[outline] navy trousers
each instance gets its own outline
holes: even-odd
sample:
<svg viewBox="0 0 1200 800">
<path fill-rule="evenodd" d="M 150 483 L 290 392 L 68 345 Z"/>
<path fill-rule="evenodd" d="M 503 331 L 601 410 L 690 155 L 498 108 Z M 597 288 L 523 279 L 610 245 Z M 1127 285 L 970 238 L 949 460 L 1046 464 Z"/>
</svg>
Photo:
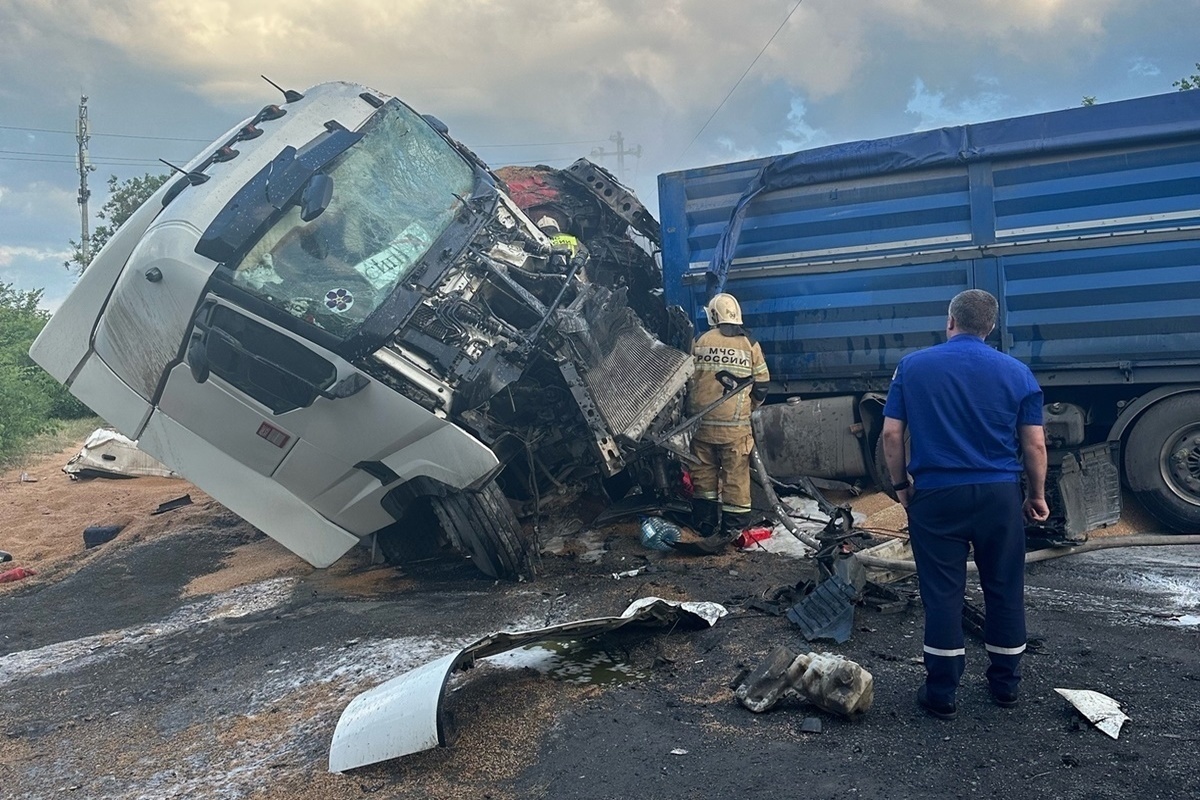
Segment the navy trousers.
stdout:
<svg viewBox="0 0 1200 800">
<path fill-rule="evenodd" d="M 924 656 L 928 698 L 936 703 L 953 703 L 966 660 L 962 620 L 968 551 L 973 546 L 985 603 L 985 643 L 990 662 L 986 675 L 992 692 L 1004 696 L 1015 695 L 1020 678 L 1019 663 L 1026 644 L 1024 605 L 1024 564 L 1025 542 L 1020 484 L 1010 482 L 917 489 L 906 511 L 925 613 Z"/>
</svg>

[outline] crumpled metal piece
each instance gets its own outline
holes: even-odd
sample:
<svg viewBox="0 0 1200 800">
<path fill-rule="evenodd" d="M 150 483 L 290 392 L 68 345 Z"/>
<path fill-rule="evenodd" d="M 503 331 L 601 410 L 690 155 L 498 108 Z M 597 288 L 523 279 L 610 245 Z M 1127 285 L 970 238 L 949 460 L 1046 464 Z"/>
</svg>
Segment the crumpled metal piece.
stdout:
<svg viewBox="0 0 1200 800">
<path fill-rule="evenodd" d="M 1130 717 L 1123 713 L 1119 702 L 1108 696 L 1092 690 L 1057 689 L 1053 689 L 1065 699 L 1096 727 L 1111 738 L 1116 740 L 1124 723 L 1130 721 Z"/>
<path fill-rule="evenodd" d="M 329 771 L 340 772 L 451 743 L 454 732 L 443 714 L 442 702 L 446 682 L 454 671 L 471 667 L 476 660 L 549 639 L 572 639 L 585 638 L 612 631 L 629 624 L 658 624 L 665 627 L 690 622 L 695 626 L 711 626 L 728 612 L 720 604 L 709 602 L 680 602 L 646 596 L 634 602 L 619 616 L 578 620 L 532 630 L 493 633 L 457 651 L 409 671 L 355 697 L 343 712 L 336 726 L 330 748 Z"/>
</svg>

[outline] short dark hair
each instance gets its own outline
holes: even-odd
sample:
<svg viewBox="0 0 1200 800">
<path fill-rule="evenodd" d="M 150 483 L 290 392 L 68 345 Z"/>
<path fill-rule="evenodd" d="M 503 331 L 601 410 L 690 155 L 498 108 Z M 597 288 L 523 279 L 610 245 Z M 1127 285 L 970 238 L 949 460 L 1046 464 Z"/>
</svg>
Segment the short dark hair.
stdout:
<svg viewBox="0 0 1200 800">
<path fill-rule="evenodd" d="M 982 337 L 986 337 L 994 329 L 998 315 L 998 301 L 991 293 L 980 289 L 970 289 L 959 293 L 952 300 L 949 306 L 949 316 L 955 320 L 956 325 L 962 332 Z"/>
</svg>

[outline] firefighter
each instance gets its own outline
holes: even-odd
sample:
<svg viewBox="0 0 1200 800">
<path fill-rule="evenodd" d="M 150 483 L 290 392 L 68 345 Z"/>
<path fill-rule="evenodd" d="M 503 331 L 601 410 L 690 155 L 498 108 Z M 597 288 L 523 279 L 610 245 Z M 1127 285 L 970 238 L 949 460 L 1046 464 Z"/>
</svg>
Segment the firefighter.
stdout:
<svg viewBox="0 0 1200 800">
<path fill-rule="evenodd" d="M 693 346 L 695 370 L 689 386 L 688 413 L 692 416 L 720 397 L 727 389 L 716 376 L 721 372 L 728 372 L 738 379 L 753 378 L 753 386 L 747 386 L 703 417 L 691 441 L 691 451 L 698 463 L 692 466 L 693 496 L 693 526 L 701 536 L 710 537 L 719 534 L 731 540 L 751 523 L 751 502 L 749 457 L 754 445 L 750 419 L 751 411 L 765 398 L 769 375 L 761 347 L 744 326 L 739 302 L 731 295 L 723 293 L 713 296 L 705 310 L 710 329 L 698 337 Z"/>
<path fill-rule="evenodd" d="M 540 231 L 550 239 L 551 253 L 551 263 L 564 273 L 569 269 L 568 265 L 579 259 L 586 265 L 589 255 L 586 246 L 575 236 L 566 232 L 560 219 L 555 215 L 549 212 L 543 212 L 539 217 L 536 224 Z"/>
</svg>

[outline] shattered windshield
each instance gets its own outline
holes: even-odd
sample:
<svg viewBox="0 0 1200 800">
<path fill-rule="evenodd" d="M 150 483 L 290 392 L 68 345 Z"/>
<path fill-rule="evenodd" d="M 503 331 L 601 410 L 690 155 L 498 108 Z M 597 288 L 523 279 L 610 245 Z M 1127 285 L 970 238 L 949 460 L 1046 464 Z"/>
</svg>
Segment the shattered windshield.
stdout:
<svg viewBox="0 0 1200 800">
<path fill-rule="evenodd" d="M 475 183 L 472 167 L 420 117 L 398 101 L 391 100 L 361 129 L 365 137 L 322 170 L 333 178 L 333 197 L 327 209 L 313 221 L 302 222 L 299 206 L 293 205 L 271 226 L 234 269 L 232 283 L 290 314 L 345 339 L 383 302 L 452 222 L 461 197 L 469 196 Z"/>
</svg>

